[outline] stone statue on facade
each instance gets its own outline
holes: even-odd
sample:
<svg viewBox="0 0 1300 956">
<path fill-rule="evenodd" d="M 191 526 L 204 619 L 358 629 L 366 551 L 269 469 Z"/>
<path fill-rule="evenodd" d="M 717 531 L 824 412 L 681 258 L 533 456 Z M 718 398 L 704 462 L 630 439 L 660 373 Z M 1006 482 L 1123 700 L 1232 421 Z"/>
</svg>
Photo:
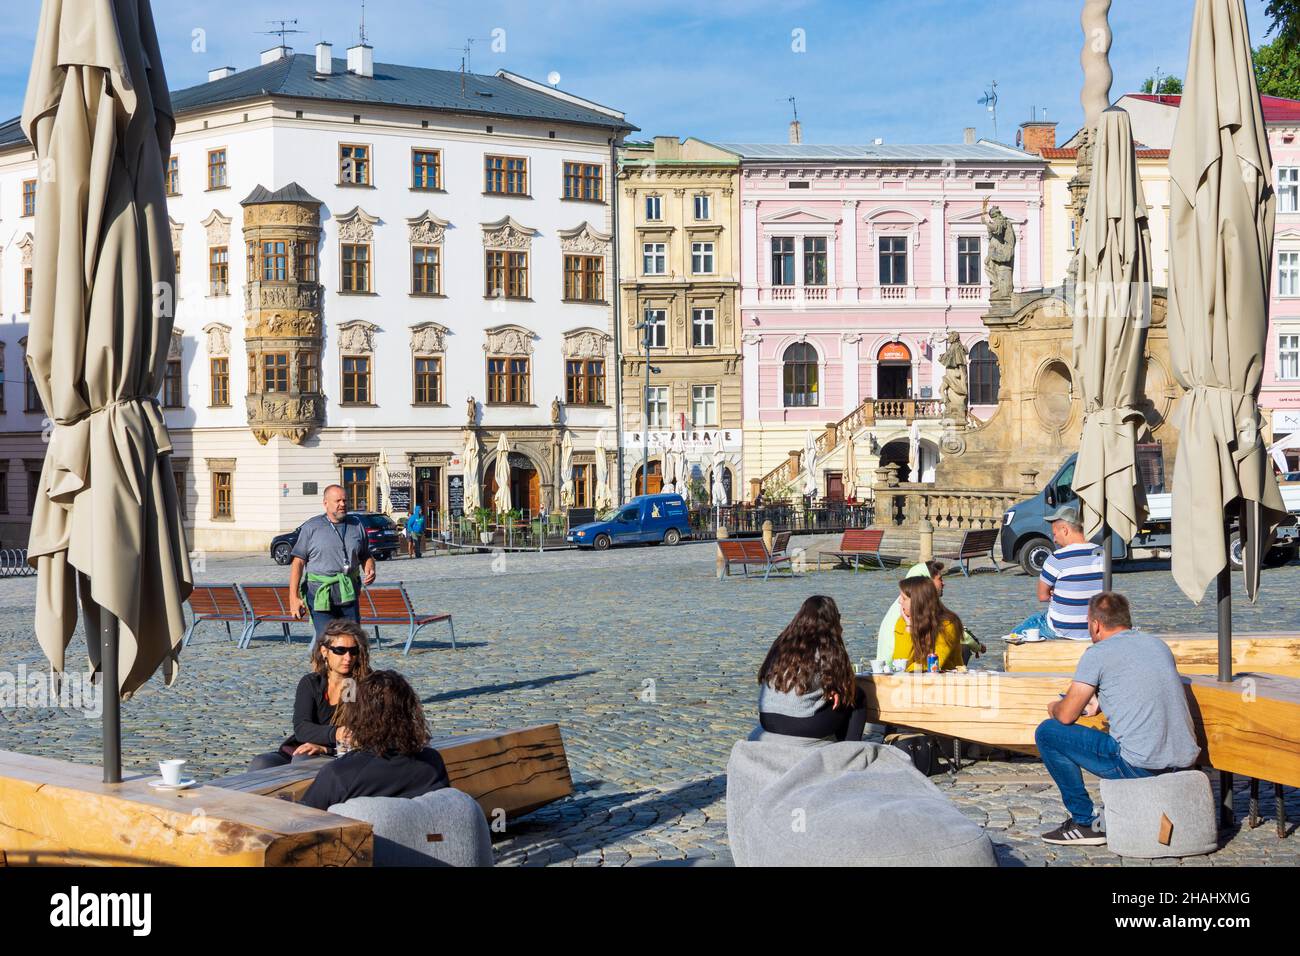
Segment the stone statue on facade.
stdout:
<svg viewBox="0 0 1300 956">
<path fill-rule="evenodd" d="M 941 395 L 943 410 L 943 420 L 964 425 L 967 418 L 969 388 L 967 368 L 968 353 L 956 330 L 950 330 L 947 336 L 948 347 L 939 360 L 945 369 L 941 385 Z"/>
<path fill-rule="evenodd" d="M 473 396 L 467 397 L 467 425 L 472 426 L 476 424 L 477 410 L 477 403 Z"/>
<path fill-rule="evenodd" d="M 990 280 L 990 300 L 1011 300 L 1013 289 L 1013 276 L 1016 242 L 1014 225 L 1002 212 L 998 206 L 992 206 L 984 218 L 989 238 L 989 250 L 984 260 L 985 271 Z"/>
<path fill-rule="evenodd" d="M 561 404 L 557 396 L 553 400 L 551 404 L 551 419 L 552 423 L 558 425 L 561 421 Z"/>
</svg>

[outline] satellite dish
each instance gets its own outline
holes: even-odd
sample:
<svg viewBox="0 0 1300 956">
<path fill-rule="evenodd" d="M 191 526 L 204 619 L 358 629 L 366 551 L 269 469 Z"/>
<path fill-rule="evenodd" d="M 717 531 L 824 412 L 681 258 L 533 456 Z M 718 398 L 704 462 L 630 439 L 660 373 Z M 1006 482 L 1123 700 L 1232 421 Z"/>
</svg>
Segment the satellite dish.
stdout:
<svg viewBox="0 0 1300 956">
<path fill-rule="evenodd" d="M 552 86 L 558 86 L 561 80 L 561 74 L 556 71 L 550 71 L 547 76 L 547 82 Z"/>
</svg>

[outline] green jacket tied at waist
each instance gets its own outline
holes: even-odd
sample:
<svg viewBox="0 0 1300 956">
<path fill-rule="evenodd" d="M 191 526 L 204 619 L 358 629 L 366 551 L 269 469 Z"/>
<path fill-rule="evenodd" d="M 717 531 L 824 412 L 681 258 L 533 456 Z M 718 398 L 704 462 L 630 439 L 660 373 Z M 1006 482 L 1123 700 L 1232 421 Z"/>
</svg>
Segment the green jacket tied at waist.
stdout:
<svg viewBox="0 0 1300 956">
<path fill-rule="evenodd" d="M 347 604 L 357 601 L 358 581 L 346 571 L 331 575 L 308 572 L 304 577 L 300 586 L 301 596 L 306 598 L 307 582 L 318 586 L 311 604 L 313 611 L 329 612 L 334 585 L 338 587 L 339 598 L 336 604 Z"/>
</svg>

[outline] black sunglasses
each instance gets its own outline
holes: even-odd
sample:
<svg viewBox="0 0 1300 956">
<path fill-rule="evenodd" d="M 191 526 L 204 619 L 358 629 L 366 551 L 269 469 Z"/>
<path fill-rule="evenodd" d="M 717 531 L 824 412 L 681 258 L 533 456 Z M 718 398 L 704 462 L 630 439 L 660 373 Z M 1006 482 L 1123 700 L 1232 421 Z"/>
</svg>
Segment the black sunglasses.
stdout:
<svg viewBox="0 0 1300 956">
<path fill-rule="evenodd" d="M 347 647 L 327 645 L 327 650 L 337 656 L 341 656 L 345 654 L 353 656 L 359 656 L 360 652 L 360 648 L 356 646 Z"/>
</svg>

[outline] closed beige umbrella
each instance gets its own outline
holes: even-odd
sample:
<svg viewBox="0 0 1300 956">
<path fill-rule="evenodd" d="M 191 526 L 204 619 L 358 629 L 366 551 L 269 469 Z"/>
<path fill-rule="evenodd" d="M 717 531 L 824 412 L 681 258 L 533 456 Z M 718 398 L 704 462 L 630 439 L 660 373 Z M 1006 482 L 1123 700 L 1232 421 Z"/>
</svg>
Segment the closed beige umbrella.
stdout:
<svg viewBox="0 0 1300 956">
<path fill-rule="evenodd" d="M 603 511 L 613 506 L 613 498 L 610 490 L 608 478 L 608 460 L 604 442 L 604 435 L 603 430 L 597 432 L 595 443 L 595 474 L 594 505 L 597 511 Z"/>
<path fill-rule="evenodd" d="M 35 627 L 38 641 L 55 671 L 65 670 L 65 651 L 77 624 L 77 599 L 83 604 L 90 662 L 105 675 L 105 779 L 121 779 L 117 696 L 128 697 L 162 665 L 168 684 L 174 681 L 192 576 L 170 458 L 172 446 L 156 399 L 173 326 L 175 275 L 162 172 L 175 126 L 148 0 L 84 3 L 45 0 L 22 115 L 22 128 L 35 147 L 41 178 L 37 203 L 28 358 L 42 405 L 54 424 L 35 501 L 28 559 L 39 571 Z"/>
<path fill-rule="evenodd" d="M 468 516 L 481 506 L 481 483 L 479 473 L 480 461 L 477 434 L 470 430 L 466 436 L 463 458 L 464 511 Z"/>
<path fill-rule="evenodd" d="M 851 432 L 845 450 L 844 481 L 844 492 L 846 499 L 857 500 L 857 461 L 856 444 Z"/>
<path fill-rule="evenodd" d="M 496 487 L 494 502 L 495 509 L 499 515 L 508 513 L 512 508 L 512 502 L 510 484 L 509 443 L 504 433 L 500 433 L 498 440 L 494 468 Z"/>
<path fill-rule="evenodd" d="M 1256 84 L 1245 12 L 1240 0 L 1198 0 L 1195 10 L 1189 60 L 1171 154 L 1169 336 L 1174 375 L 1184 390 L 1174 422 L 1181 435 L 1173 482 L 1173 576 L 1185 595 L 1199 603 L 1211 580 L 1219 576 L 1219 600 L 1226 605 L 1230 595 L 1224 512 L 1240 502 L 1246 591 L 1252 602 L 1257 594 L 1262 554 L 1285 509 L 1262 442 L 1257 401 L 1264 367 L 1275 211 L 1269 148 Z M 1224 641 L 1220 635 L 1221 677 L 1231 660 L 1223 660 Z"/>
<path fill-rule="evenodd" d="M 573 506 L 575 490 L 573 476 L 573 450 L 571 433 L 566 430 L 561 444 L 561 506 L 566 509 Z"/>
<path fill-rule="evenodd" d="M 1151 246 L 1146 207 L 1135 154 L 1129 113 L 1112 107 L 1101 114 L 1094 141 L 1092 178 L 1079 246 L 1073 338 L 1073 364 L 1085 414 L 1073 486 L 1080 500 L 1085 535 L 1090 539 L 1105 525 L 1127 543 L 1136 535 L 1146 512 L 1144 487 L 1136 463 L 1136 443 L 1146 419 L 1137 406 L 1144 394 L 1144 353 L 1151 312 Z M 1110 588 L 1110 534 L 1106 534 L 1106 590 Z"/>
</svg>

